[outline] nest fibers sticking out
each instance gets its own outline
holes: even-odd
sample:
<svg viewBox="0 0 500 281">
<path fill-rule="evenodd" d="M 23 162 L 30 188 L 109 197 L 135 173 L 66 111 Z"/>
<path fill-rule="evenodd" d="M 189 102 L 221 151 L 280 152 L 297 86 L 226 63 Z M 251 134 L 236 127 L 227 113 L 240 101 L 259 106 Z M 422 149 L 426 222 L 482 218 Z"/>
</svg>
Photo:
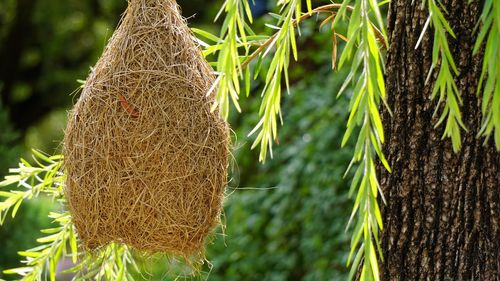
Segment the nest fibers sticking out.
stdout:
<svg viewBox="0 0 500 281">
<path fill-rule="evenodd" d="M 203 57 L 174 0 L 130 0 L 126 13 L 98 62 L 89 75 L 81 96 L 70 114 L 64 142 L 65 167 L 68 173 L 65 191 L 70 211 L 79 236 L 88 249 L 95 249 L 115 241 L 152 253 L 162 252 L 191 257 L 203 253 L 205 239 L 219 221 L 224 190 L 227 180 L 229 145 L 229 129 L 227 123 L 220 119 L 217 112 L 210 112 L 215 97 L 206 95 L 214 82 L 213 72 Z"/>
</svg>

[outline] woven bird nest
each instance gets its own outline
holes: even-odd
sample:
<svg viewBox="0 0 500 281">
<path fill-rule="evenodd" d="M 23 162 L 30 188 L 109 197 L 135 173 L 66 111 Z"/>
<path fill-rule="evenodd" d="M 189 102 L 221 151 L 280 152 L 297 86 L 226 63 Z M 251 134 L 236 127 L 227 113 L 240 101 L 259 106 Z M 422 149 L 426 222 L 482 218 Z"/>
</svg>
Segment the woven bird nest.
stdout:
<svg viewBox="0 0 500 281">
<path fill-rule="evenodd" d="M 82 93 L 70 115 L 64 142 L 65 167 L 68 173 L 65 191 L 70 211 L 79 236 L 88 249 L 95 249 L 115 241 L 149 252 L 165 252 L 187 257 L 202 253 L 206 237 L 219 221 L 224 189 L 227 182 L 229 143 L 228 125 L 211 108 L 214 97 L 206 95 L 214 82 L 213 72 L 203 57 L 174 0 L 131 0 L 125 14 L 98 62 L 89 75 Z"/>
</svg>

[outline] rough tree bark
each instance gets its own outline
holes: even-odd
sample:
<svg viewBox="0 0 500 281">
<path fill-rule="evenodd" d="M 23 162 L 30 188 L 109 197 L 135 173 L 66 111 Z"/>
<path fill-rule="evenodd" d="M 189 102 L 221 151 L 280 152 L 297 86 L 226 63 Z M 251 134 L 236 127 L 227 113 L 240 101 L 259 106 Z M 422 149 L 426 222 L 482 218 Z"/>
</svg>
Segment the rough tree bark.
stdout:
<svg viewBox="0 0 500 281">
<path fill-rule="evenodd" d="M 500 280 L 500 153 L 495 150 L 492 141 L 483 146 L 484 139 L 475 138 L 481 123 L 480 102 L 475 93 L 481 70 L 481 56 L 472 56 L 472 50 L 475 39 L 474 28 L 478 22 L 482 7 L 481 1 L 453 0 L 442 1 L 448 12 L 446 16 L 457 36 L 457 40 L 450 40 L 452 51 L 460 72 L 457 82 L 463 97 L 462 111 L 464 120 L 469 131 L 463 134 L 463 147 L 459 153 L 454 153 L 449 139 L 442 140 L 443 126 L 434 129 L 438 116 L 432 116 L 437 102 L 429 101 L 434 80 L 424 83 L 431 64 L 433 30 L 428 30 L 421 46 L 415 51 L 415 46 L 428 15 L 426 9 L 422 9 L 422 0 L 392 0 L 389 10 L 388 29 L 390 47 L 388 52 L 387 73 L 388 102 L 394 113 L 392 118 L 386 111 L 383 115 L 387 139 L 385 150 L 393 171 L 392 175 L 379 169 L 383 191 L 388 203 L 382 210 L 386 227 L 382 240 L 385 259 L 381 267 L 382 280 Z"/>
</svg>

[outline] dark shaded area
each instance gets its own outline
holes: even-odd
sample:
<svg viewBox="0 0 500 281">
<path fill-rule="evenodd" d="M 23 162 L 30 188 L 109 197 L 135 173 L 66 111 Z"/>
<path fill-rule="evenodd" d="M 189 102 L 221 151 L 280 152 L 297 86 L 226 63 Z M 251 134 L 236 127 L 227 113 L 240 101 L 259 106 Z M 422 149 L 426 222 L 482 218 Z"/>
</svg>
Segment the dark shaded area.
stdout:
<svg viewBox="0 0 500 281">
<path fill-rule="evenodd" d="M 264 15 L 268 10 L 267 6 L 268 2 L 267 0 L 254 0 L 251 4 L 252 13 L 254 17 L 258 17 Z"/>
</svg>

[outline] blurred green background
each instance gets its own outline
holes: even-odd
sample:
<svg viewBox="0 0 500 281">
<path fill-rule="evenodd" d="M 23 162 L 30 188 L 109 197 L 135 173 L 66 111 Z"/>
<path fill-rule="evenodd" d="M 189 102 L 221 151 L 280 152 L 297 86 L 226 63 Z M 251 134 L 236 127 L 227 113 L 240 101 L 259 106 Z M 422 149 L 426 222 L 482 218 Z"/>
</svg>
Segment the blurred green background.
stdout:
<svg viewBox="0 0 500 281">
<path fill-rule="evenodd" d="M 313 19 L 301 25 L 301 36 L 299 40 L 300 60 L 292 65 L 291 74 L 292 85 L 291 94 L 284 97 L 283 106 L 284 125 L 279 133 L 280 144 L 274 148 L 274 158 L 259 164 L 257 152 L 249 150 L 253 139 L 246 136 L 256 124 L 262 81 L 253 81 L 251 97 L 242 100 L 243 114 L 232 113 L 230 118 L 233 134 L 234 155 L 224 214 L 225 230 L 218 229 L 214 240 L 207 246 L 207 259 L 213 264 L 205 268 L 205 277 L 212 280 L 345 280 L 348 241 L 345 229 L 352 202 L 347 198 L 348 182 L 343 178 L 353 147 L 339 148 L 348 105 L 345 99 L 337 99 L 336 94 L 345 78 L 344 74 L 331 70 L 331 31 L 318 31 L 319 22 Z M 67 111 L 78 96 L 71 95 L 79 86 L 78 79 L 85 79 L 90 67 L 96 62 L 127 4 L 126 0 L 0 0 L 0 176 L 4 176 L 10 167 L 14 167 L 20 157 L 29 157 L 30 148 L 37 148 L 50 154 L 59 152 Z M 51 225 L 46 213 L 53 208 L 61 208 L 48 199 L 42 199 L 24 204 L 15 220 L 8 220 L 0 229 L 0 270 L 20 266 L 17 251 L 36 246 L 36 239 L 40 234 L 39 229 Z M 222 1 L 184 0 L 178 2 L 182 7 L 184 16 L 189 18 L 190 25 L 217 33 L 218 23 L 213 21 Z M 165 273 L 171 265 L 161 260 L 144 262 L 144 273 L 137 279 L 154 280 L 173 280 Z M 273 12 L 276 1 L 258 1 L 254 11 L 258 17 L 265 8 Z M 270 17 L 264 14 L 255 25 L 258 32 L 271 32 L 263 24 Z M 0 279 L 10 280 L 11 276 L 5 276 L 0 273 Z"/>
</svg>

